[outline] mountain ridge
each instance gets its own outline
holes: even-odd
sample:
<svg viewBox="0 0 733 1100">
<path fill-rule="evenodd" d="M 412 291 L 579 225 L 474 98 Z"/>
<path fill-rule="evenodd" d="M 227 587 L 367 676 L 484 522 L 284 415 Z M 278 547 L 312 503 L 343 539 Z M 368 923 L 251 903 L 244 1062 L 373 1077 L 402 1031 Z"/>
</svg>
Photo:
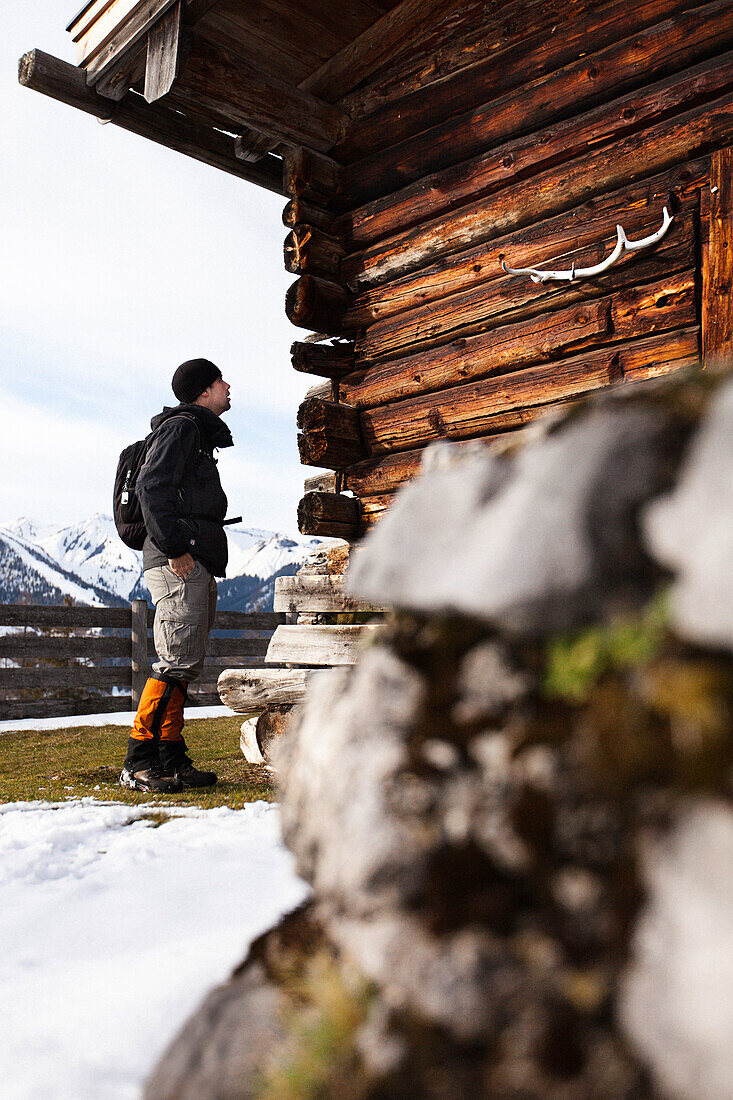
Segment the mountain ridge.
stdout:
<svg viewBox="0 0 733 1100">
<path fill-rule="evenodd" d="M 25 516 L 0 524 L 0 603 L 30 603 L 57 604 L 69 598 L 75 603 L 97 606 L 123 606 L 136 598 L 149 599 L 142 572 L 142 554 L 126 547 L 118 537 L 111 516 L 98 513 L 74 524 L 58 527 L 39 523 Z M 226 579 L 219 579 L 219 607 L 223 610 L 271 610 L 275 576 L 294 574 L 312 553 L 334 541 L 302 536 L 292 537 L 282 533 L 237 525 L 228 529 L 230 560 Z"/>
</svg>

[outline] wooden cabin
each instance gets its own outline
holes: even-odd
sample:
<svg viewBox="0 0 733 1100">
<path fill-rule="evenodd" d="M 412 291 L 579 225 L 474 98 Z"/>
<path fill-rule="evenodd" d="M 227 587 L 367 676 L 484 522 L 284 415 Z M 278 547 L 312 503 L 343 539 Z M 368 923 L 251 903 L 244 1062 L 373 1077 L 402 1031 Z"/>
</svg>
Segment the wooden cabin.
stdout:
<svg viewBox="0 0 733 1100">
<path fill-rule="evenodd" d="M 293 367 L 322 379 L 296 414 L 302 462 L 323 471 L 308 479 L 298 516 L 302 532 L 355 539 L 378 520 L 398 487 L 416 473 L 422 450 L 434 440 L 490 440 L 518 429 L 546 409 L 617 381 L 642 379 L 733 351 L 731 280 L 733 265 L 733 5 L 730 0 L 316 0 L 91 0 L 69 25 L 79 67 L 34 50 L 20 59 L 20 83 L 284 197 L 285 266 L 296 277 L 286 297 L 286 315 L 303 333 L 293 347 Z"/>
</svg>

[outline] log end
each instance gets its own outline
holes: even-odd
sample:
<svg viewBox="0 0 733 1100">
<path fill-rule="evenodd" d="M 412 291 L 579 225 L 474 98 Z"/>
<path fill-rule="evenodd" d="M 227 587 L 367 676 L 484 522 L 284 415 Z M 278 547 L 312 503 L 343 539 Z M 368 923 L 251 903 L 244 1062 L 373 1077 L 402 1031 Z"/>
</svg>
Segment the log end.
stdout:
<svg viewBox="0 0 733 1100">
<path fill-rule="evenodd" d="M 34 70 L 36 63 L 36 58 L 38 51 L 34 49 L 23 54 L 18 62 L 18 80 L 21 85 L 29 87 L 32 83 Z"/>
</svg>

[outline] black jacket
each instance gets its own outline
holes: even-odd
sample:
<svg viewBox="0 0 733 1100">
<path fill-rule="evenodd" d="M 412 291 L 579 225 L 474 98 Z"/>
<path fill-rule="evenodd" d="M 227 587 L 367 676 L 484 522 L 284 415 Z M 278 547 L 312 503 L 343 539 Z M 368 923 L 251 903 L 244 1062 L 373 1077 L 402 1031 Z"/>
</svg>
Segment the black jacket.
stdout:
<svg viewBox="0 0 733 1100">
<path fill-rule="evenodd" d="M 148 536 L 144 548 L 144 569 L 188 552 L 214 575 L 224 577 L 228 558 L 227 538 L 222 523 L 226 515 L 227 499 L 222 489 L 213 450 L 231 446 L 233 441 L 228 427 L 216 414 L 198 405 L 182 404 L 173 408 L 166 408 L 151 421 L 152 434 L 144 463 L 139 473 L 136 485 Z"/>
</svg>

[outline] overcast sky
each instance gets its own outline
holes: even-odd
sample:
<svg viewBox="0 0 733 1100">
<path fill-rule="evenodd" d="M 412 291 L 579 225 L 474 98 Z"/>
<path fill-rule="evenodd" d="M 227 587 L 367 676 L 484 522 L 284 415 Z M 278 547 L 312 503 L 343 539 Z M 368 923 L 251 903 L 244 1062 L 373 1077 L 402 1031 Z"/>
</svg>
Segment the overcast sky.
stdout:
<svg viewBox="0 0 733 1100">
<path fill-rule="evenodd" d="M 244 513 L 246 524 L 292 532 L 306 469 L 298 463 L 295 417 L 309 381 L 290 367 L 289 346 L 298 333 L 284 317 L 284 296 L 292 277 L 283 270 L 283 198 L 97 120 L 17 85 L 17 59 L 34 46 L 73 62 L 73 42 L 63 29 L 76 12 L 79 0 L 67 7 L 52 0 L 15 0 L 4 8 L 0 88 L 2 249 L 0 253 L 0 393 L 2 400 L 0 522 L 22 515 L 62 524 L 111 509 L 110 491 L 121 447 L 147 433 L 150 417 L 173 400 L 169 378 L 180 361 L 201 355 L 217 362 L 232 387 L 232 410 L 226 415 L 236 446 L 220 455 L 220 468 L 232 515 Z"/>
</svg>

